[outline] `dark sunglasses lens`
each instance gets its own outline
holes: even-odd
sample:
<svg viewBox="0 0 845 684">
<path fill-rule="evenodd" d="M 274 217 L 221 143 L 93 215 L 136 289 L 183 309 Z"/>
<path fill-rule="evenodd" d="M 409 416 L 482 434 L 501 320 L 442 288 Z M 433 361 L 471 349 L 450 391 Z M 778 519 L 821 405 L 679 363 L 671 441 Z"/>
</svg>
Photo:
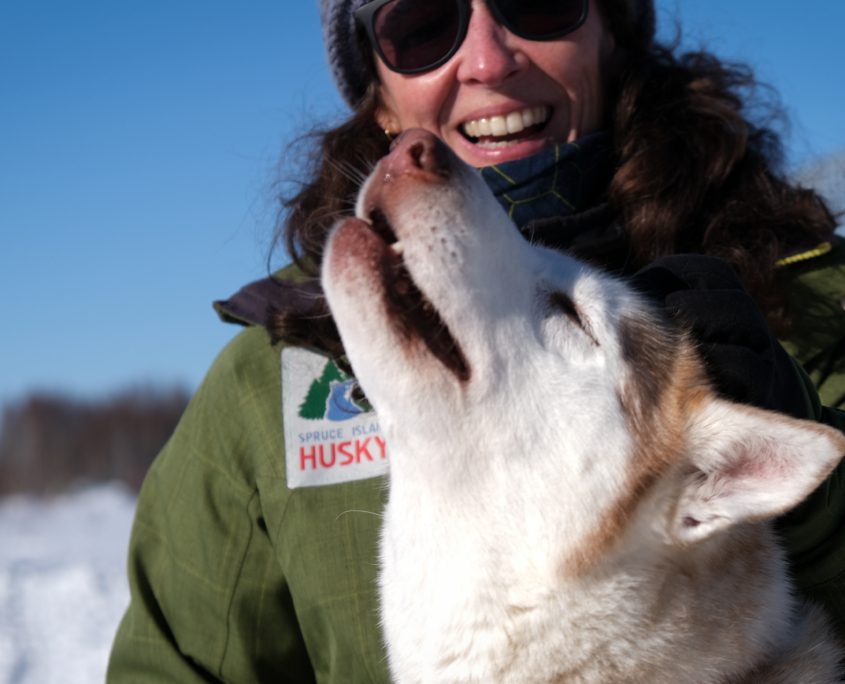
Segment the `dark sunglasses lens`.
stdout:
<svg viewBox="0 0 845 684">
<path fill-rule="evenodd" d="M 576 28 L 582 22 L 586 3 L 582 0 L 500 0 L 496 4 L 503 20 L 511 31 L 523 37 L 541 39 L 547 37 L 564 34 Z"/>
<path fill-rule="evenodd" d="M 380 49 L 386 62 L 394 69 L 411 71 L 423 69 L 436 63 L 450 52 L 458 39 L 459 29 L 459 17 L 458 0 L 396 0 L 381 7 L 373 20 L 373 29 Z"/>
</svg>

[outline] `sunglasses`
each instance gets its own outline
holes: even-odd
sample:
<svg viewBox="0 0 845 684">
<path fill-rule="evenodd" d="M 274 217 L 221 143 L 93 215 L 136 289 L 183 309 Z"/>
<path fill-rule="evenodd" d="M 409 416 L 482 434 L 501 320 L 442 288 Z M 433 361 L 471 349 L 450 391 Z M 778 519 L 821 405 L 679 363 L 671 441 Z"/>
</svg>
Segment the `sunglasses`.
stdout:
<svg viewBox="0 0 845 684">
<path fill-rule="evenodd" d="M 466 36 L 470 18 L 471 0 L 373 0 L 355 12 L 355 19 L 365 30 L 372 46 L 388 68 L 401 74 L 414 74 L 434 69 L 448 61 L 459 49 Z M 587 18 L 589 0 L 486 0 L 496 21 L 517 36 L 530 40 L 545 41 L 561 37 L 577 29 Z"/>
</svg>

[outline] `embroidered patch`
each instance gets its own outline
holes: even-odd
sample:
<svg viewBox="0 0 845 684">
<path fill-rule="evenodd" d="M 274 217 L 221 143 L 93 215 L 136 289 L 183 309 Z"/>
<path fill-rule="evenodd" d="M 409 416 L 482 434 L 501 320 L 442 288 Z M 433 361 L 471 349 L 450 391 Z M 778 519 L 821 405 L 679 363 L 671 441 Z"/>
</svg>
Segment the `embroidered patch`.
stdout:
<svg viewBox="0 0 845 684">
<path fill-rule="evenodd" d="M 339 369 L 335 363 L 326 357 L 300 348 L 283 348 L 281 357 L 283 422 L 286 447 L 286 469 L 287 481 L 289 489 L 329 485 L 371 478 L 386 474 L 388 465 L 387 451 L 375 412 L 352 396 L 355 381 Z"/>
</svg>

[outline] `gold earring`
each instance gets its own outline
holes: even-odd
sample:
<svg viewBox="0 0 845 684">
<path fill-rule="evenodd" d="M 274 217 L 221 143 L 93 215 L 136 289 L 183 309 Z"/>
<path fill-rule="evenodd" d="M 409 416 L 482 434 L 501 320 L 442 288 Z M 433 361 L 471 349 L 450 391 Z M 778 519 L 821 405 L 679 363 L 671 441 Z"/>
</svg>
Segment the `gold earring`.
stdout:
<svg viewBox="0 0 845 684">
<path fill-rule="evenodd" d="M 396 132 L 395 134 L 390 128 L 384 128 L 383 130 L 386 137 L 387 137 L 388 141 L 392 141 L 396 136 Z"/>
</svg>

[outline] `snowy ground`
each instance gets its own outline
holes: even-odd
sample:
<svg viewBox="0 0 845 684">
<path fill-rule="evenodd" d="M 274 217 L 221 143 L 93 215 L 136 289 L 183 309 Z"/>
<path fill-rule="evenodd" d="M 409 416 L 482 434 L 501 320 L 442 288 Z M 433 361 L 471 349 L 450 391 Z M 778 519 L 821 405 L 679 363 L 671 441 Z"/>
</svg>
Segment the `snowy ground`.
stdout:
<svg viewBox="0 0 845 684">
<path fill-rule="evenodd" d="M 103 682 L 111 640 L 128 601 L 125 573 L 125 555 L 135 502 L 132 495 L 119 486 L 98 486 L 69 495 L 45 501 L 22 498 L 0 499 L 0 684 L 75 684 Z"/>
</svg>

